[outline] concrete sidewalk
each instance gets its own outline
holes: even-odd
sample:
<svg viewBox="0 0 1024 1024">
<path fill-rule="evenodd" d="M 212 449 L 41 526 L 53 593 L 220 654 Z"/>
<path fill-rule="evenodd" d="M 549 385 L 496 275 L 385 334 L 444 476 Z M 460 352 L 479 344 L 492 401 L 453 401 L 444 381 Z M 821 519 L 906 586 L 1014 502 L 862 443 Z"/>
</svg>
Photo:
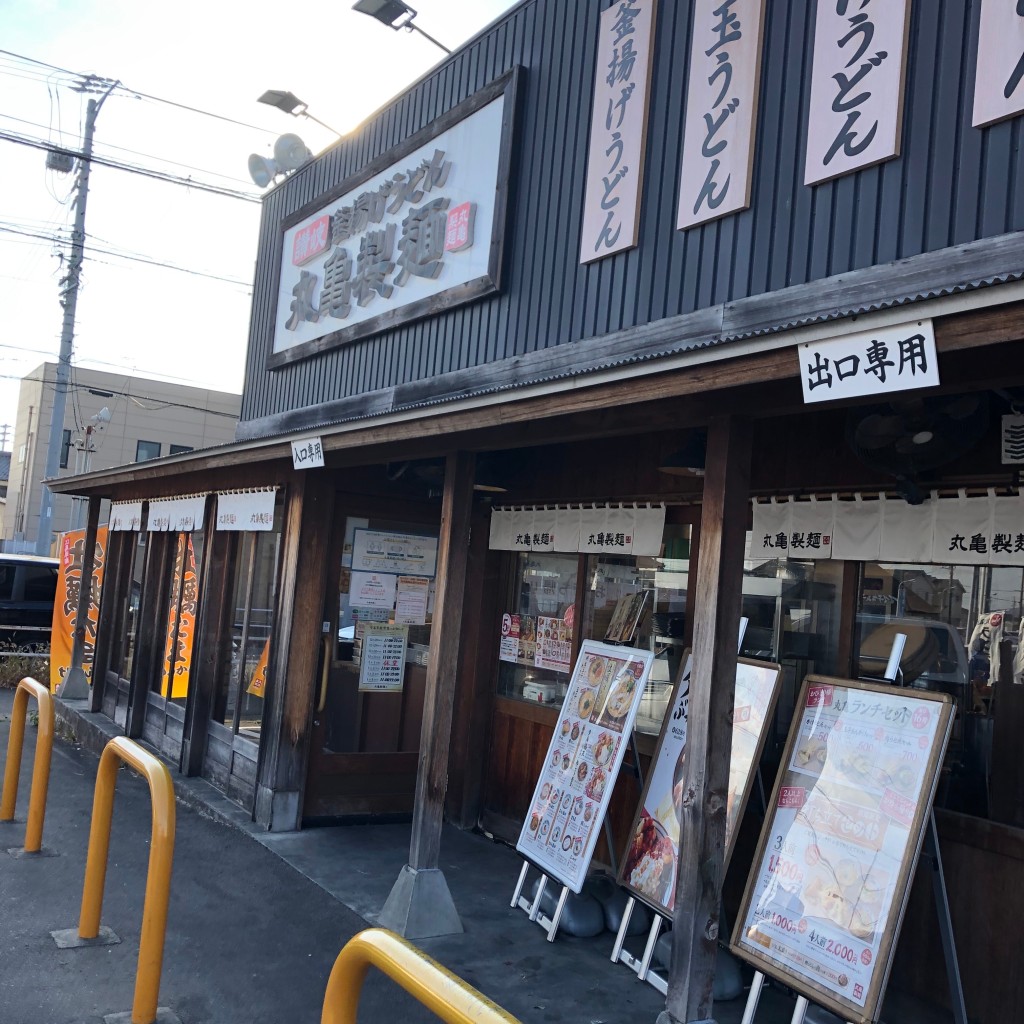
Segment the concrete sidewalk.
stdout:
<svg viewBox="0 0 1024 1024">
<path fill-rule="evenodd" d="M 255 829 L 245 814 L 202 781 L 173 775 L 178 796 L 176 847 L 160 1000 L 185 1024 L 312 1024 L 319 1021 L 326 982 L 336 954 L 352 935 L 374 922 L 408 854 L 409 825 L 335 827 L 272 835 Z M 131 1008 L 149 847 L 150 807 L 146 782 L 126 769 L 119 778 L 102 919 L 123 941 L 115 946 L 57 950 L 49 931 L 78 926 L 97 755 L 60 739 L 55 745 L 43 844 L 53 857 L 17 858 L 0 853 L 0 1024 L 101 1024 L 104 1016 Z M 610 963 L 611 932 L 586 940 L 560 935 L 554 943 L 509 904 L 521 862 L 513 850 L 485 838 L 446 827 L 440 861 L 464 924 L 466 934 L 420 942 L 422 948 L 524 1022 L 653 1023 L 665 1004 L 662 996 L 623 966 Z M 398 1018 L 414 1024 L 435 1019 L 385 978 L 371 971 L 364 989 L 359 1020 L 374 1024 Z M 23 844 L 34 729 L 28 728 L 16 824 L 0 825 L 0 852 Z M 765 989 L 758 1024 L 788 1021 L 794 1001 L 781 989 Z M 79 731 L 114 731 L 108 720 L 63 707 L 60 718 Z M 6 753 L 12 692 L 0 690 L 0 754 Z M 743 998 L 714 1007 L 719 1024 L 735 1024 L 742 1018 Z M 902 1008 L 889 1019 L 913 1024 L 932 1024 L 933 1016 Z"/>
</svg>

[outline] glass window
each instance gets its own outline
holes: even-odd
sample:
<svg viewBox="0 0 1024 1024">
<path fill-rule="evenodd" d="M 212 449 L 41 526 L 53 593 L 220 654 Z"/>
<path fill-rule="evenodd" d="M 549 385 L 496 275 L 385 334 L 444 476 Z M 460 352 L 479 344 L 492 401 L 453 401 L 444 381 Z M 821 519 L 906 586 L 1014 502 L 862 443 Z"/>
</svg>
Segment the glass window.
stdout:
<svg viewBox="0 0 1024 1024">
<path fill-rule="evenodd" d="M 121 577 L 118 588 L 119 601 L 116 614 L 117 620 L 110 632 L 112 646 L 109 664 L 112 671 L 123 679 L 130 679 L 136 646 L 143 572 L 147 542 L 145 534 L 122 533 L 123 544 L 127 546 Z"/>
<path fill-rule="evenodd" d="M 60 452 L 59 467 L 64 468 L 68 467 L 72 433 L 70 429 L 64 429 L 63 432 Z"/>
<path fill-rule="evenodd" d="M 192 446 L 177 444 L 170 444 L 169 449 L 169 453 L 170 455 L 186 453 L 195 450 Z"/>
<path fill-rule="evenodd" d="M 4 564 L 0 562 L 0 600 L 5 601 L 12 601 L 14 597 L 15 578 L 17 569 L 16 565 L 11 563 Z"/>
<path fill-rule="evenodd" d="M 865 563 L 860 571 L 855 672 L 865 678 L 881 678 L 897 633 L 907 637 L 900 661 L 900 681 L 907 686 L 947 693 L 955 700 L 957 715 L 936 798 L 938 806 L 1003 821 L 1003 807 L 1017 798 L 1004 792 L 1008 780 L 994 767 L 1006 757 L 1012 764 L 1021 740 L 1010 724 L 1021 720 L 1024 709 L 1009 684 L 1020 681 L 1014 676 L 1024 594 L 1024 567 Z M 1002 715 L 1008 728 L 1000 729 L 997 721 Z"/>
<path fill-rule="evenodd" d="M 261 731 L 279 563 L 283 498 L 279 492 L 275 506 L 273 531 L 236 533 L 231 535 L 228 542 L 233 545 L 234 577 L 232 602 L 230 670 L 218 677 L 211 718 L 238 733 L 258 740 Z"/>
<path fill-rule="evenodd" d="M 499 676 L 499 694 L 546 705 L 558 705 L 565 695 L 578 643 L 574 642 L 578 623 L 580 641 L 588 639 L 651 650 L 656 656 L 637 716 L 636 729 L 657 734 L 685 652 L 690 526 L 667 524 L 660 556 L 578 555 L 553 553 L 516 554 L 511 605 L 503 616 Z M 584 572 L 583 613 L 578 617 L 575 604 L 578 572 Z"/>
<path fill-rule="evenodd" d="M 546 705 L 559 705 L 567 690 L 571 664 L 578 568 L 580 561 L 578 555 L 554 553 L 520 553 L 515 556 L 512 599 L 509 607 L 504 609 L 500 647 L 498 692 L 503 695 Z"/>
<path fill-rule="evenodd" d="M 140 462 L 160 457 L 161 451 L 161 446 L 160 442 L 149 441 L 145 440 L 138 440 L 135 461 Z"/>
<path fill-rule="evenodd" d="M 24 601 L 53 602 L 56 590 L 58 573 L 56 569 L 44 566 L 26 565 L 24 571 Z"/>
</svg>

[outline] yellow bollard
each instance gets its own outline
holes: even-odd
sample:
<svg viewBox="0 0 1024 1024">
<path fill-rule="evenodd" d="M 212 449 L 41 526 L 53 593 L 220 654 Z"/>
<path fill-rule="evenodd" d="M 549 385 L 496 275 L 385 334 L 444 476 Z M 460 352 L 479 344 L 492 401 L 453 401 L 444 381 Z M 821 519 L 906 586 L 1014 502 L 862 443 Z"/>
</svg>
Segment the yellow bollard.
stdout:
<svg viewBox="0 0 1024 1024">
<path fill-rule="evenodd" d="M 29 696 L 35 696 L 38 707 L 39 725 L 34 761 L 24 848 L 25 853 L 40 853 L 51 763 L 54 729 L 54 706 L 49 690 L 34 679 L 26 677 L 18 682 L 13 708 L 2 795 L 0 799 L 0 821 L 14 821 Z"/>
<path fill-rule="evenodd" d="M 151 1024 L 156 1018 L 169 897 L 175 830 L 175 808 L 173 784 L 169 771 L 157 758 L 126 737 L 116 737 L 108 742 L 101 756 L 96 781 L 78 936 L 83 939 L 95 939 L 99 932 L 117 773 L 121 762 L 127 762 L 147 778 L 152 798 L 152 832 L 135 989 L 131 1017 L 132 1024 Z"/>
<path fill-rule="evenodd" d="M 353 937 L 339 953 L 329 977 L 320 1024 L 356 1024 L 358 1005 L 364 979 L 370 965 L 375 966 L 417 999 L 447 1024 L 519 1024 L 518 1020 L 413 945 L 388 929 L 367 929 Z"/>
</svg>

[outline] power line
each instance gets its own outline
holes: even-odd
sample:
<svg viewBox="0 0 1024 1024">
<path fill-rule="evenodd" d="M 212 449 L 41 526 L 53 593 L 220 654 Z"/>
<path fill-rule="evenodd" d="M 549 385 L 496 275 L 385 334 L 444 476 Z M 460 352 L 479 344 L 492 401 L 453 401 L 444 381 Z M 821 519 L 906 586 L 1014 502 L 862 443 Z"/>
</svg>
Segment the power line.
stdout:
<svg viewBox="0 0 1024 1024">
<path fill-rule="evenodd" d="M 261 197 L 250 193 L 202 182 L 192 179 L 148 169 L 131 164 L 100 157 L 93 154 L 88 159 L 89 163 L 120 170 L 205 192 L 255 203 L 261 203 Z M 85 160 L 84 154 L 78 151 L 55 146 L 42 140 L 12 132 L 0 130 L 0 140 L 7 141 L 46 151 L 60 149 L 81 161 Z"/>
<path fill-rule="evenodd" d="M 119 84 L 118 89 L 130 95 L 174 107 L 229 123 L 275 137 L 280 133 L 262 127 L 250 124 L 219 114 L 129 88 L 123 84 Z M 79 79 L 90 77 L 73 71 L 6 50 L 0 49 L 0 55 L 4 55 L 63 74 Z"/>
<path fill-rule="evenodd" d="M 133 254 L 97 247 L 86 242 L 84 247 L 92 252 L 189 274 L 193 276 L 201 277 L 249 288 L 250 282 L 195 270 L 170 263 L 149 258 L 140 254 Z M 58 235 L 51 235 L 30 231 L 20 230 L 0 223 L 0 232 L 33 239 L 65 244 L 70 244 L 71 239 Z"/>
</svg>

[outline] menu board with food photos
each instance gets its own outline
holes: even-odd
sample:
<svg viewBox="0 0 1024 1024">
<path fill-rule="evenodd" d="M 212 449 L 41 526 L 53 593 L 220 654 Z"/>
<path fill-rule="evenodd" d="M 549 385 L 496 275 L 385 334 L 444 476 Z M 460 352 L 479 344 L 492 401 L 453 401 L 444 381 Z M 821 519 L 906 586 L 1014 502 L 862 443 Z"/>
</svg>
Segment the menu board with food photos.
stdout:
<svg viewBox="0 0 1024 1024">
<path fill-rule="evenodd" d="M 604 644 L 589 640 L 583 642 L 516 848 L 546 874 L 577 893 L 582 889 L 654 657 L 653 652 Z"/>
<path fill-rule="evenodd" d="M 869 1024 L 878 1019 L 890 965 L 952 723 L 952 701 L 948 695 L 826 677 L 806 677 L 731 942 L 734 953 L 847 1021 Z"/>
<path fill-rule="evenodd" d="M 664 917 L 672 918 L 680 834 L 679 810 L 686 756 L 689 696 L 692 659 L 687 653 L 670 701 L 630 836 L 630 842 L 619 870 L 618 883 Z M 726 824 L 725 863 L 727 868 L 738 823 L 746 804 L 777 698 L 781 668 L 778 664 L 739 659 L 737 664 Z"/>
</svg>

